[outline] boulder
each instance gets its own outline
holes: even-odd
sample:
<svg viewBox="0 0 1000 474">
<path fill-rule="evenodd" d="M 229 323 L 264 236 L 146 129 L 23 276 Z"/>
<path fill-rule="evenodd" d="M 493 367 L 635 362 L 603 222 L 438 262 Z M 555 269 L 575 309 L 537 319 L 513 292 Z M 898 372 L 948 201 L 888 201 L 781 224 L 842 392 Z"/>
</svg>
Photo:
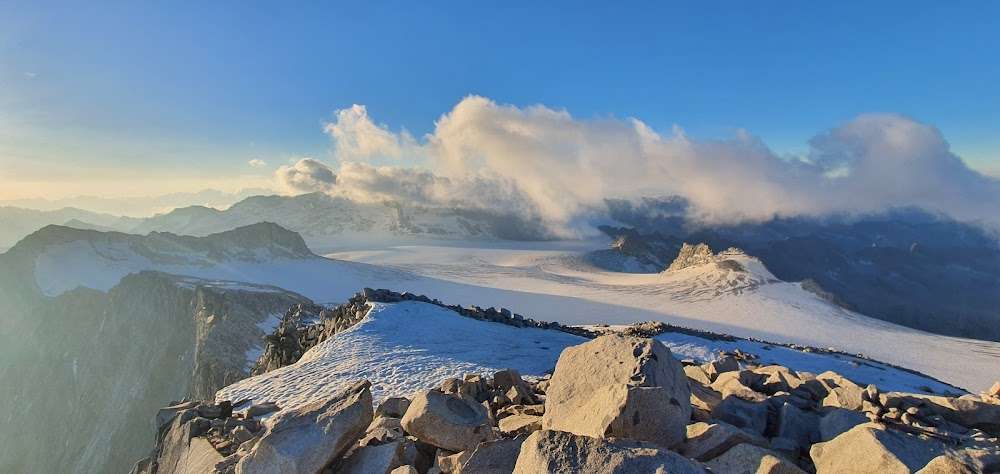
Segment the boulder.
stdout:
<svg viewBox="0 0 1000 474">
<path fill-rule="evenodd" d="M 157 472 L 184 474 L 195 474 L 213 471 L 217 463 L 223 461 L 224 457 L 218 453 L 209 441 L 200 436 L 209 430 L 212 422 L 203 418 L 195 418 L 186 421 L 180 417 L 175 417 L 167 431 L 162 443 L 157 461 Z"/>
<path fill-rule="evenodd" d="M 712 382 L 708 375 L 701 366 L 684 366 L 683 368 L 687 377 L 700 383 L 704 385 L 710 385 Z"/>
<path fill-rule="evenodd" d="M 803 411 L 789 403 L 783 403 L 777 411 L 777 425 L 775 431 L 774 436 L 794 440 L 800 447 L 807 448 L 815 442 L 819 441 L 820 436 L 819 431 L 819 426 L 820 418 L 817 414 Z"/>
<path fill-rule="evenodd" d="M 407 432 L 436 447 L 456 452 L 474 448 L 480 442 L 493 440 L 495 437 L 485 407 L 467 396 L 429 391 L 415 396 L 401 421 L 403 427 Z"/>
<path fill-rule="evenodd" d="M 706 466 L 716 473 L 739 474 L 806 474 L 803 470 L 784 459 L 776 453 L 756 445 L 744 443 L 731 448 L 721 455 L 705 463 Z"/>
<path fill-rule="evenodd" d="M 549 430 L 559 430 L 586 436 L 626 438 L 653 442 L 665 447 L 672 447 L 684 440 L 685 427 L 691 417 L 691 392 L 681 363 L 673 357 L 669 349 L 658 341 L 617 335 L 605 335 L 583 344 L 565 349 L 559 359 L 547 390 L 543 428 Z"/>
<path fill-rule="evenodd" d="M 858 425 L 869 422 L 868 418 L 862 413 L 852 410 L 837 408 L 830 411 L 821 418 L 818 425 L 819 433 L 819 441 L 824 442 L 829 441 L 846 432 Z"/>
<path fill-rule="evenodd" d="M 414 464 L 416 459 L 416 448 L 413 441 L 404 438 L 403 440 L 381 445 L 360 447 L 352 452 L 338 468 L 336 472 L 348 474 L 390 474 L 395 468 Z"/>
<path fill-rule="evenodd" d="M 518 414 L 502 418 L 499 422 L 499 429 L 504 435 L 525 434 L 529 434 L 542 428 L 541 427 L 542 416 L 540 416 Z"/>
<path fill-rule="evenodd" d="M 503 439 L 495 441 L 480 443 L 476 448 L 440 459 L 442 471 L 454 474 L 468 473 L 481 474 L 508 474 L 513 471 L 523 443 L 527 436 L 522 435 L 512 439 Z"/>
<path fill-rule="evenodd" d="M 796 372 L 786 367 L 775 365 L 752 368 L 752 372 L 760 376 L 756 384 L 752 387 L 754 390 L 773 395 L 778 392 L 790 392 L 803 384 L 803 381 Z"/>
<path fill-rule="evenodd" d="M 919 407 L 933 415 L 938 415 L 951 422 L 967 428 L 974 428 L 996 435 L 1000 435 L 1000 405 L 986 402 L 976 398 L 958 398 L 938 396 L 890 393 L 886 395 L 886 406 L 894 405 L 911 406 Z"/>
<path fill-rule="evenodd" d="M 419 474 L 419 471 L 415 467 L 411 465 L 401 466 L 396 468 L 392 470 L 390 474 Z"/>
<path fill-rule="evenodd" d="M 386 399 L 379 404 L 375 411 L 375 416 L 381 416 L 393 418 L 401 418 L 405 413 L 410 404 L 408 399 L 401 397 L 393 397 Z"/>
<path fill-rule="evenodd" d="M 522 444 L 513 473 L 518 474 L 563 473 L 641 473 L 666 472 L 680 474 L 704 474 L 704 470 L 696 464 L 673 452 L 651 443 L 625 439 L 604 439 L 551 430 L 542 430 L 532 434 Z"/>
<path fill-rule="evenodd" d="M 750 387 L 757 383 L 759 376 L 748 370 L 742 371 L 733 371 L 720 374 L 711 385 L 712 389 L 720 393 L 723 399 L 733 396 L 749 401 L 760 402 L 767 400 L 767 395 L 754 390 Z"/>
<path fill-rule="evenodd" d="M 679 447 L 678 452 L 686 457 L 700 461 L 705 461 L 716 458 L 735 446 L 742 444 L 750 444 L 766 448 L 770 448 L 767 440 L 760 436 L 753 435 L 734 426 L 724 423 L 717 423 L 713 424 L 698 422 L 687 427 L 687 440 Z"/>
<path fill-rule="evenodd" d="M 734 396 L 730 396 L 722 400 L 722 402 L 713 409 L 711 413 L 712 418 L 722 421 L 756 434 L 763 435 L 767 428 L 768 414 L 768 404 L 765 402 L 750 402 Z"/>
<path fill-rule="evenodd" d="M 949 452 L 938 456 L 931 460 L 918 474 L 972 474 L 994 472 L 1000 472 L 1000 445 L 994 443 L 989 446 L 973 446 L 959 450 Z"/>
<path fill-rule="evenodd" d="M 251 406 L 247 409 L 245 414 L 246 418 L 253 418 L 265 415 L 280 410 L 279 406 L 272 402 L 265 402 L 260 404 L 255 404 Z"/>
<path fill-rule="evenodd" d="M 330 400 L 307 405 L 275 415 L 250 453 L 241 459 L 236 468 L 237 473 L 283 472 L 288 473 L 317 473 L 333 461 L 341 457 L 363 434 L 373 419 L 372 399 L 369 381 L 361 381 L 354 384 Z"/>
<path fill-rule="evenodd" d="M 836 373 L 828 371 L 816 377 L 826 388 L 829 394 L 822 401 L 823 406 L 840 408 L 844 408 L 857 411 L 861 411 L 863 407 L 863 393 L 865 390 L 856 384 Z"/>
<path fill-rule="evenodd" d="M 712 382 L 717 379 L 718 375 L 727 372 L 734 372 L 740 370 L 738 361 L 733 356 L 726 356 L 703 365 L 701 367 Z"/>
<path fill-rule="evenodd" d="M 946 452 L 945 445 L 939 441 L 888 429 L 883 425 L 872 423 L 867 423 L 857 426 L 830 441 L 816 444 L 809 451 L 818 473 L 852 473 L 865 472 L 890 474 L 895 473 L 911 473 L 925 467 L 930 461 Z"/>
</svg>

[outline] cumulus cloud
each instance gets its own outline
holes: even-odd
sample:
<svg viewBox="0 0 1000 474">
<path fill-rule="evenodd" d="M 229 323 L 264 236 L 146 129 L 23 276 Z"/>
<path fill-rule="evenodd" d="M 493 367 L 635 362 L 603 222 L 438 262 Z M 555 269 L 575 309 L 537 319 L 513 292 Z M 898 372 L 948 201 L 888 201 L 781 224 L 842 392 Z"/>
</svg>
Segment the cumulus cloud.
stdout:
<svg viewBox="0 0 1000 474">
<path fill-rule="evenodd" d="M 894 114 L 865 114 L 812 138 L 808 154 L 790 157 L 777 155 L 760 140 L 743 131 L 724 141 L 690 139 L 678 126 L 663 135 L 637 119 L 576 119 L 565 111 L 536 106 L 521 108 L 499 104 L 481 97 L 467 97 L 439 119 L 433 132 L 417 142 L 406 131 L 395 133 L 371 121 L 362 105 L 337 112 L 337 121 L 325 128 L 335 139 L 339 168 L 335 170 L 310 159 L 278 170 L 278 178 L 289 190 L 323 190 L 361 200 L 390 199 L 421 204 L 481 208 L 541 219 L 560 235 L 580 235 L 589 216 L 599 215 L 605 208 L 604 197 L 635 199 L 643 196 L 677 194 L 689 199 L 694 216 L 708 223 L 760 220 L 786 216 L 877 213 L 894 207 L 915 206 L 968 221 L 976 221 L 1000 228 L 1000 217 L 995 207 L 1000 200 L 1000 182 L 968 168 L 954 153 L 937 128 Z M 408 157 L 427 164 L 427 168 L 375 167 L 359 162 L 387 156 Z"/>
<path fill-rule="evenodd" d="M 303 158 L 290 165 L 281 166 L 275 173 L 275 177 L 279 186 L 287 191 L 295 193 L 303 193 L 329 191 L 337 181 L 337 177 L 327 165 L 318 160 L 311 158 Z"/>
<path fill-rule="evenodd" d="M 415 147 L 415 142 L 413 138 L 405 129 L 397 133 L 390 132 L 387 126 L 373 122 L 368 116 L 366 106 L 356 104 L 349 108 L 340 110 L 335 113 L 336 121 L 325 125 L 323 130 L 333 139 L 337 155 L 343 160 L 368 160 L 382 158 L 400 158 L 410 148 Z"/>
<path fill-rule="evenodd" d="M 267 164 L 264 160 L 258 159 L 253 159 L 248 161 L 248 164 L 252 166 L 253 167 L 258 167 L 258 168 L 266 166 Z"/>
</svg>

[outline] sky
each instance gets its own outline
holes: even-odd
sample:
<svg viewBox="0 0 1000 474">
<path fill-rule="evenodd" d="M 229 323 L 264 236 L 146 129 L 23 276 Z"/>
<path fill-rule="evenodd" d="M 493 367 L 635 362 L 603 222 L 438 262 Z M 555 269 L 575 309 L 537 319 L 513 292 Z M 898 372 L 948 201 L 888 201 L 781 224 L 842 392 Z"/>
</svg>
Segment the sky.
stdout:
<svg viewBox="0 0 1000 474">
<path fill-rule="evenodd" d="M 229 191 L 252 187 L 305 191 L 314 177 L 294 171 L 308 156 L 337 174 L 339 167 L 388 165 L 403 169 L 415 166 L 441 176 L 495 172 L 504 158 L 473 159 L 483 145 L 464 142 L 459 152 L 442 143 L 441 122 L 462 108 L 517 113 L 531 119 L 508 122 L 536 128 L 571 118 L 565 133 L 593 133 L 640 124 L 635 130 L 704 142 L 751 139 L 776 157 L 794 162 L 822 160 L 816 142 L 868 118 L 892 116 L 928 127 L 944 144 L 943 156 L 952 154 L 975 172 L 1000 177 L 1000 29 L 1000 2 L 627 2 L 512 2 L 502 5 L 483 2 L 206 2 L 77 2 L 0 0 L 0 199 L 87 195 L 110 197 L 153 195 L 210 188 Z M 529 183 L 509 171 L 510 193 L 534 196 L 539 188 L 565 189 L 558 183 Z M 603 173 L 623 150 L 597 146 L 585 160 Z M 526 135 L 547 137 L 546 150 L 578 149 L 580 142 L 530 128 Z M 555 159 L 549 172 L 582 162 Z M 621 193 L 615 183 L 598 182 L 596 188 Z M 500 144 L 489 153 L 523 151 Z M 769 194 L 768 199 L 795 198 L 797 194 Z M 674 192 L 651 182 L 649 191 Z M 289 179 L 305 179 L 306 186 L 289 185 Z M 454 126 L 469 135 L 482 129 Z M 840 172 L 827 166 L 824 176 Z"/>
</svg>

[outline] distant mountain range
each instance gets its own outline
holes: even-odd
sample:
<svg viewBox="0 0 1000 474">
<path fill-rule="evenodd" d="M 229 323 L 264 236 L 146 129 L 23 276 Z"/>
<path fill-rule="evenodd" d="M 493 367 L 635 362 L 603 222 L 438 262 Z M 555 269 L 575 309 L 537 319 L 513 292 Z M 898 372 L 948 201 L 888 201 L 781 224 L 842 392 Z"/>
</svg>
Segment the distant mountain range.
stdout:
<svg viewBox="0 0 1000 474">
<path fill-rule="evenodd" d="M 614 241 L 611 248 L 583 256 L 590 266 L 618 272 L 656 273 L 666 269 L 684 243 L 706 243 L 715 251 L 735 246 L 762 260 L 777 277 L 785 281 L 809 281 L 808 286 L 866 315 L 936 333 L 1000 341 L 1000 249 L 996 237 L 975 226 L 912 209 L 896 210 L 879 216 L 775 219 L 765 222 L 710 226 L 690 219 L 690 203 L 678 196 L 636 200 L 606 200 L 607 215 L 594 220 L 609 222 L 600 229 Z M 488 212 L 411 206 L 395 203 L 359 203 L 319 193 L 294 196 L 251 196 L 223 210 L 200 206 L 185 207 L 144 219 L 122 217 L 69 208 L 56 211 L 39 211 L 0 207 L 0 251 L 12 245 L 25 235 L 51 223 L 84 229 L 142 234 L 157 232 L 204 236 L 267 221 L 300 234 L 309 248 L 321 254 L 433 240 L 464 241 L 489 240 L 543 240 L 552 238 L 541 222 Z"/>
</svg>

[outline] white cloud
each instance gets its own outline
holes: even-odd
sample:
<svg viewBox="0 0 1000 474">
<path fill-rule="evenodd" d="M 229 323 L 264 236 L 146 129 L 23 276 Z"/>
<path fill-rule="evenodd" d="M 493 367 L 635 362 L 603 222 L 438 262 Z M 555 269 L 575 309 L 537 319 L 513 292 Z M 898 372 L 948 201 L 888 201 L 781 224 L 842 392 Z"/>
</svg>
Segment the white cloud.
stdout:
<svg viewBox="0 0 1000 474">
<path fill-rule="evenodd" d="M 576 119 L 565 111 L 536 106 L 521 108 L 496 104 L 486 98 L 467 97 L 436 122 L 435 130 L 418 143 L 407 132 L 393 133 L 385 125 L 374 125 L 362 105 L 337 112 L 338 122 L 325 126 L 336 142 L 341 165 L 336 171 L 324 165 L 319 177 L 314 160 L 282 168 L 277 174 L 288 190 L 323 190 L 360 199 L 395 199 L 431 205 L 465 206 L 516 212 L 541 219 L 561 235 L 578 235 L 588 218 L 603 211 L 605 197 L 630 198 L 677 193 L 689 199 L 696 216 L 708 222 L 768 219 L 777 216 L 875 213 L 898 206 L 917 206 L 967 221 L 978 221 L 1000 228 L 1000 216 L 994 207 L 1000 200 L 1000 181 L 972 170 L 953 153 L 938 129 L 892 113 L 863 115 L 811 139 L 808 155 L 782 158 L 745 130 L 726 140 L 699 140 L 686 136 L 678 126 L 664 136 L 637 119 Z M 355 162 L 384 157 L 412 157 L 430 168 L 374 167 Z"/>
<path fill-rule="evenodd" d="M 249 165 L 260 168 L 266 166 L 267 164 L 264 160 L 258 159 L 253 159 L 248 161 Z"/>
<path fill-rule="evenodd" d="M 285 190 L 294 193 L 328 191 L 337 181 L 337 177 L 329 167 L 320 161 L 312 158 L 302 158 L 290 165 L 281 166 L 275 173 L 275 178 L 279 186 Z"/>
<path fill-rule="evenodd" d="M 336 121 L 325 125 L 324 130 L 334 140 L 336 155 L 342 160 L 360 160 L 364 161 L 381 158 L 399 158 L 403 156 L 407 149 L 416 146 L 413 138 L 406 130 L 402 130 L 398 133 L 393 133 L 384 125 L 374 123 L 369 117 L 365 106 L 356 104 L 349 108 L 335 111 Z"/>
</svg>

